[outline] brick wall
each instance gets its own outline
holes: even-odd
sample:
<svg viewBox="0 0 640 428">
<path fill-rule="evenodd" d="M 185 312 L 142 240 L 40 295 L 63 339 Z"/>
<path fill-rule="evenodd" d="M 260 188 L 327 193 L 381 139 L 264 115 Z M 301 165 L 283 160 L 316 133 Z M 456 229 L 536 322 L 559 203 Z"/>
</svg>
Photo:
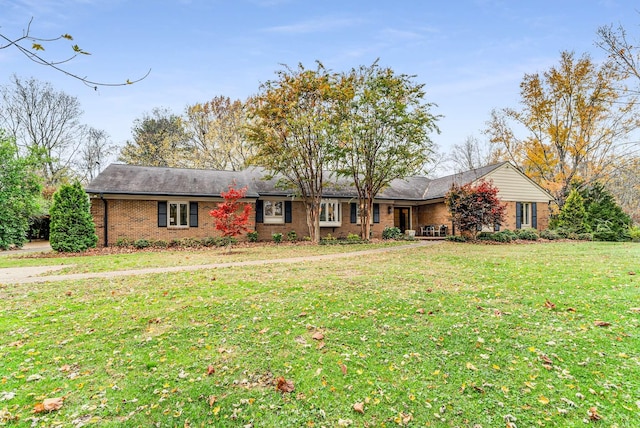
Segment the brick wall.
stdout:
<svg viewBox="0 0 640 428">
<path fill-rule="evenodd" d="M 124 200 L 110 199 L 106 201 L 108 205 L 108 244 L 113 245 L 120 239 L 135 240 L 139 239 L 160 240 L 170 241 L 174 239 L 216 237 L 221 235 L 215 228 L 215 223 L 213 218 L 209 215 L 209 211 L 215 208 L 218 202 L 214 201 L 198 201 L 198 227 L 158 227 L 157 219 L 158 207 L 158 201 L 152 200 Z M 104 208 L 103 201 L 99 199 L 91 199 L 91 211 L 96 227 L 96 233 L 99 239 L 98 246 L 104 246 Z M 249 229 L 253 230 L 255 226 L 255 216 L 251 216 L 250 220 Z"/>
</svg>

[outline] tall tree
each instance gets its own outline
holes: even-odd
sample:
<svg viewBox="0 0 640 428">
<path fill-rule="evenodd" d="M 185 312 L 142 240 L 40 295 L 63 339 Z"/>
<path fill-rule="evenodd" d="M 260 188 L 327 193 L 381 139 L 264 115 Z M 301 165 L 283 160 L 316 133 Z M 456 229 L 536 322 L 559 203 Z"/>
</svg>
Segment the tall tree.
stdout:
<svg viewBox="0 0 640 428">
<path fill-rule="evenodd" d="M 203 104 L 195 104 L 186 108 L 186 117 L 184 123 L 185 129 L 189 136 L 189 142 L 191 149 L 188 154 L 190 163 L 195 167 L 202 167 L 223 170 L 239 170 L 246 167 L 249 159 L 253 154 L 253 148 L 244 137 L 244 128 L 247 124 L 247 117 L 244 105 L 240 100 L 235 100 L 222 96 L 218 96 Z"/>
<path fill-rule="evenodd" d="M 8 136 L 0 128 L 0 178 L 0 249 L 5 250 L 12 246 L 20 247 L 26 242 L 30 216 L 36 213 L 38 206 L 38 201 L 40 193 L 40 180 L 35 171 L 35 159 L 31 157 L 20 157 L 12 138 Z"/>
<path fill-rule="evenodd" d="M 142 118 L 136 119 L 132 130 L 133 140 L 127 141 L 120 153 L 119 160 L 129 164 L 147 166 L 176 167 L 186 166 L 187 138 L 183 125 L 182 119 L 165 108 L 154 108 L 150 114 L 145 114 Z"/>
<path fill-rule="evenodd" d="M 624 74 L 637 80 L 636 84 L 640 84 L 640 49 L 637 41 L 630 40 L 625 28 L 621 25 L 615 27 L 611 25 L 600 27 L 597 31 L 598 39 L 595 44 L 602 49 L 608 54 L 608 58 L 610 65 Z"/>
<path fill-rule="evenodd" d="M 315 70 L 307 69 L 301 64 L 295 69 L 287 67 L 277 72 L 277 79 L 262 84 L 259 93 L 249 101 L 248 109 L 251 122 L 248 128 L 247 138 L 256 145 L 256 155 L 253 162 L 283 176 L 284 184 L 296 190 L 306 207 L 307 224 L 312 242 L 319 242 L 320 236 L 319 220 L 324 178 L 324 170 L 328 165 L 331 149 L 339 143 L 340 135 L 339 129 L 341 118 L 340 107 L 348 96 L 342 76 L 325 69 L 319 61 Z"/>
<path fill-rule="evenodd" d="M 105 131 L 89 127 L 84 127 L 82 134 L 83 144 L 80 149 L 76 161 L 76 167 L 80 180 L 84 182 L 89 182 L 93 180 L 107 164 L 110 157 L 116 154 L 118 148 L 111 143 L 108 135 Z"/>
<path fill-rule="evenodd" d="M 457 173 L 476 169 L 488 165 L 497 161 L 496 155 L 492 150 L 489 142 L 483 143 L 477 138 L 473 136 L 468 136 L 462 144 L 454 144 L 449 156 L 450 161 L 453 163 L 455 172 Z"/>
<path fill-rule="evenodd" d="M 49 83 L 44 83 L 32 78 L 25 82 L 14 75 L 10 84 L 1 88 L 2 102 L 0 109 L 0 119 L 10 135 L 15 137 L 16 143 L 23 154 L 31 153 L 40 157 L 45 185 L 56 186 L 72 174 L 71 168 L 81 142 L 80 138 L 82 127 L 79 120 L 83 112 L 77 98 L 53 89 Z"/>
<path fill-rule="evenodd" d="M 236 189 L 234 184 L 229 185 L 229 191 L 220 193 L 225 202 L 218 203 L 216 208 L 210 211 L 209 215 L 215 219 L 215 228 L 222 233 L 223 238 L 225 238 L 229 252 L 234 238 L 249 230 L 249 219 L 252 209 L 250 204 L 239 201 L 246 196 L 247 187 Z"/>
<path fill-rule="evenodd" d="M 114 83 L 93 81 L 72 72 L 64 66 L 80 55 L 90 55 L 90 53 L 81 48 L 73 42 L 73 37 L 68 33 L 58 36 L 45 38 L 32 35 L 31 30 L 32 18 L 23 32 L 21 36 L 15 37 L 10 36 L 0 33 L 0 50 L 11 48 L 15 48 L 27 58 L 37 64 L 52 68 L 95 89 L 99 86 L 123 86 L 139 82 L 149 75 L 150 70 L 142 77 L 132 81 L 127 79 L 123 82 L 118 82 Z M 69 42 L 70 52 L 68 56 L 58 59 L 48 59 L 44 57 L 45 46 L 58 42 Z"/>
<path fill-rule="evenodd" d="M 627 141 L 631 134 L 640 124 L 640 120 L 634 109 L 636 98 L 632 96 L 623 97 L 620 88 L 625 76 L 609 64 L 597 65 L 586 54 L 577 59 L 573 52 L 562 52 L 559 66 L 555 66 L 542 74 L 526 74 L 520 86 L 522 110 L 508 108 L 493 112 L 487 131 L 492 142 L 500 149 L 502 156 L 518 165 L 532 178 L 552 193 L 561 208 L 574 181 L 587 185 L 609 174 L 616 160 L 624 156 L 633 148 Z M 518 137 L 521 129 L 525 133 Z"/>
<path fill-rule="evenodd" d="M 344 111 L 343 136 L 335 149 L 339 173 L 352 179 L 358 193 L 361 234 L 362 239 L 369 239 L 374 199 L 392 180 L 416 174 L 423 169 L 432 152 L 433 144 L 429 138 L 429 133 L 438 130 L 436 123 L 438 117 L 431 114 L 430 110 L 433 104 L 425 102 L 424 85 L 415 83 L 412 76 L 397 74 L 391 69 L 380 67 L 376 61 L 370 66 L 363 66 L 353 70 L 343 78 L 352 86 L 346 93 L 350 95 Z"/>
<path fill-rule="evenodd" d="M 607 189 L 614 195 L 616 200 L 627 214 L 628 213 L 636 224 L 640 224 L 640 173 L 640 156 L 631 156 L 617 161 L 615 167 L 606 179 L 605 184 Z"/>
</svg>

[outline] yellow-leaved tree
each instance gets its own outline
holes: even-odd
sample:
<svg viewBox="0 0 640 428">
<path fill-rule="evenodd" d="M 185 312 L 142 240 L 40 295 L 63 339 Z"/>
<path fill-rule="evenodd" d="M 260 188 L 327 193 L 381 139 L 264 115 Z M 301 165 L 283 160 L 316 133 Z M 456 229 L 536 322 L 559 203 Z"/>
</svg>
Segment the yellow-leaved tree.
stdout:
<svg viewBox="0 0 640 428">
<path fill-rule="evenodd" d="M 629 141 L 631 133 L 640 126 L 640 118 L 635 110 L 636 97 L 623 90 L 625 75 L 608 63 L 598 65 L 587 55 L 577 56 L 572 52 L 561 52 L 560 64 L 540 74 L 526 74 L 521 84 L 521 109 L 507 108 L 493 111 L 486 132 L 502 158 L 512 161 L 534 180 L 553 194 L 561 208 L 573 185 L 587 185 L 610 174 L 618 160 L 633 151 L 636 144 Z"/>
</svg>

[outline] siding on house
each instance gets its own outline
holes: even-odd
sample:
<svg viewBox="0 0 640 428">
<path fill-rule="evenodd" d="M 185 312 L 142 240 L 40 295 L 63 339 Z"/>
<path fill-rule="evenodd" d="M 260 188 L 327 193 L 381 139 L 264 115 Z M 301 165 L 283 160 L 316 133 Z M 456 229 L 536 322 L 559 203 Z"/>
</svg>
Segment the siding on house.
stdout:
<svg viewBox="0 0 640 428">
<path fill-rule="evenodd" d="M 499 189 L 498 197 L 504 201 L 512 201 L 539 202 L 548 203 L 551 196 L 521 173 L 511 164 L 505 163 L 504 165 L 486 175 L 484 179 L 493 181 L 493 185 Z"/>
</svg>

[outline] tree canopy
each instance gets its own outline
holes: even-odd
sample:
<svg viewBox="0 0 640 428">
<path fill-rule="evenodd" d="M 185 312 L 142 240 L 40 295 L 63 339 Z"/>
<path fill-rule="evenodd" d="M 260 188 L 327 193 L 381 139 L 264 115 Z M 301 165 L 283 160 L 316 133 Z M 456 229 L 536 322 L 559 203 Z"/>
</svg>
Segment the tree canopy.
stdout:
<svg viewBox="0 0 640 428">
<path fill-rule="evenodd" d="M 26 242 L 29 217 L 36 213 L 38 206 L 38 199 L 41 189 L 40 180 L 36 173 L 37 161 L 34 157 L 20 157 L 14 141 L 0 129 L 0 182 L 0 249 L 5 250 L 12 246 L 20 247 Z"/>
<path fill-rule="evenodd" d="M 342 76 L 327 70 L 319 61 L 315 70 L 307 69 L 301 64 L 294 69 L 288 67 L 277 72 L 277 78 L 261 85 L 260 92 L 249 101 L 248 108 L 250 120 L 247 137 L 256 147 L 256 156 L 251 161 L 285 177 L 283 185 L 293 188 L 305 204 L 310 237 L 313 242 L 320 242 L 320 209 L 325 177 L 325 168 L 329 165 L 332 149 L 340 143 L 340 128 L 344 115 L 344 107 L 351 96 L 349 92 L 351 88 Z"/>
<path fill-rule="evenodd" d="M 478 232 L 485 228 L 489 228 L 492 230 L 504 222 L 506 210 L 506 205 L 502 204 L 498 197 L 498 189 L 490 182 L 482 180 L 480 182 L 462 185 L 454 184 L 445 196 L 445 203 L 451 215 L 454 226 L 464 235 L 469 235 L 474 238 L 476 237 Z"/>
<path fill-rule="evenodd" d="M 561 52 L 560 64 L 541 74 L 526 74 L 520 86 L 522 109 L 507 108 L 493 112 L 487 131 L 493 144 L 500 150 L 502 157 L 513 162 L 532 178 L 552 193 L 561 207 L 575 181 L 587 185 L 609 174 L 615 165 L 615 160 L 625 156 L 633 149 L 628 141 L 630 134 L 640 126 L 640 118 L 634 109 L 636 102 L 635 96 L 623 96 L 619 89 L 626 76 L 610 64 L 596 65 L 587 54 L 577 58 L 573 52 Z"/>
<path fill-rule="evenodd" d="M 419 173 L 430 159 L 433 145 L 428 133 L 438 130 L 436 122 L 439 118 L 431 113 L 432 104 L 425 101 L 424 85 L 415 83 L 412 76 L 396 73 L 390 68 L 379 67 L 377 61 L 370 65 L 354 69 L 344 77 L 347 106 L 342 114 L 344 118 L 341 127 L 341 139 L 334 152 L 339 174 L 350 177 L 358 193 L 361 234 L 362 239 L 369 239 L 374 197 L 394 180 Z"/>
<path fill-rule="evenodd" d="M 81 252 L 96 246 L 98 238 L 95 232 L 95 227 L 90 210 L 90 200 L 79 181 L 76 181 L 72 184 L 65 184 L 54 194 L 53 201 L 50 211 L 51 218 L 50 229 L 50 244 L 55 251 L 64 252 Z"/>
</svg>

